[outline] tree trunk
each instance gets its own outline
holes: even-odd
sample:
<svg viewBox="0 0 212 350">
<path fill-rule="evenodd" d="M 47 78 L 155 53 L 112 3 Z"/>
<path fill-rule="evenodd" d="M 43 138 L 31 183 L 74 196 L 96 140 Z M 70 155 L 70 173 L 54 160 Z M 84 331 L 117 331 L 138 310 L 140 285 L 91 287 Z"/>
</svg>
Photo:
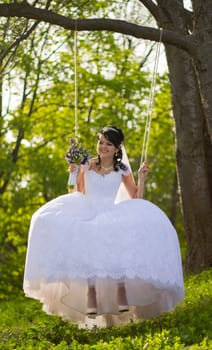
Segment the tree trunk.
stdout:
<svg viewBox="0 0 212 350">
<path fill-rule="evenodd" d="M 179 183 L 187 247 L 185 266 L 185 271 L 197 272 L 204 268 L 212 266 L 212 199 L 209 181 L 209 175 L 211 170 L 211 166 L 209 161 L 211 152 L 210 142 L 208 138 L 207 127 L 209 124 L 208 117 L 206 123 L 206 114 L 204 110 L 200 94 L 200 87 L 193 60 L 185 51 L 170 45 L 165 45 L 171 87 L 174 119 L 175 119 L 176 139 L 176 155 L 178 178 Z M 182 15 L 182 2 L 175 2 L 175 7 L 173 12 L 173 1 L 158 0 L 158 4 L 160 8 L 160 27 L 180 33 L 183 35 L 189 35 L 187 25 Z"/>
<path fill-rule="evenodd" d="M 210 137 L 212 144 L 212 98 L 211 100 L 212 92 L 212 42 L 211 38 L 212 24 L 212 5 L 211 0 L 197 0 L 193 2 L 194 11 L 193 28 L 193 36 L 198 44 L 197 47 L 197 54 L 194 58 L 196 71 L 200 88 L 200 93 L 204 111 L 207 127 Z"/>
<path fill-rule="evenodd" d="M 205 154 L 204 135 L 204 119 L 196 77 L 191 59 L 185 52 L 170 46 L 167 46 L 166 50 L 169 69 L 172 94 L 173 108 L 176 130 L 176 148 L 178 177 L 180 189 L 187 244 L 187 252 L 185 266 L 187 270 L 197 272 L 202 268 L 212 266 L 212 209 L 206 158 Z"/>
<path fill-rule="evenodd" d="M 178 183 L 177 176 L 176 172 L 175 172 L 173 180 L 172 189 L 171 203 L 170 208 L 170 214 L 169 216 L 170 220 L 174 226 L 176 223 L 177 209 L 178 203 L 178 199 L 179 195 L 178 194 Z"/>
</svg>

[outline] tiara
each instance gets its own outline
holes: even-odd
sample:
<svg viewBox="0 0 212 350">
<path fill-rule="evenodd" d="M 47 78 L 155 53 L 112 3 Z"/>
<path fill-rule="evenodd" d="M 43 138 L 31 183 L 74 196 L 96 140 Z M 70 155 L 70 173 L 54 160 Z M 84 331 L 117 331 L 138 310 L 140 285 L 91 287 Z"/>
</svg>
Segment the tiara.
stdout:
<svg viewBox="0 0 212 350">
<path fill-rule="evenodd" d="M 119 133 L 119 129 L 118 131 L 115 127 L 109 126 L 106 127 L 105 128 L 104 126 L 103 131 L 110 130 L 115 131 L 113 132 Z"/>
</svg>

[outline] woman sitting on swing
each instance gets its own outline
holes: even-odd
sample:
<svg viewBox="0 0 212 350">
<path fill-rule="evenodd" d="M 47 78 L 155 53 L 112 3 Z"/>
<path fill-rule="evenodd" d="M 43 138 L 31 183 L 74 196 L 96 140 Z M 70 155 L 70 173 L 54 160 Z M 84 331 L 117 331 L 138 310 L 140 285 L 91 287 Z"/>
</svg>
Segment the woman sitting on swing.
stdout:
<svg viewBox="0 0 212 350">
<path fill-rule="evenodd" d="M 98 326 L 123 323 L 133 319 L 148 318 L 156 316 L 173 309 L 184 297 L 182 266 L 178 238 L 174 228 L 169 220 L 162 210 L 152 203 L 143 199 L 144 181 L 148 172 L 148 167 L 145 161 L 141 166 L 138 172 L 138 186 L 134 181 L 123 145 L 124 137 L 121 129 L 113 126 L 107 126 L 102 129 L 98 136 L 97 151 L 98 155 L 80 168 L 77 181 L 78 185 L 78 191 L 60 196 L 41 207 L 32 217 L 30 229 L 24 280 L 24 289 L 26 296 L 38 299 L 43 303 L 44 310 L 50 314 L 56 314 L 80 324 L 87 324 L 91 321 Z M 74 171 L 74 166 L 70 166 L 70 171 Z"/>
</svg>

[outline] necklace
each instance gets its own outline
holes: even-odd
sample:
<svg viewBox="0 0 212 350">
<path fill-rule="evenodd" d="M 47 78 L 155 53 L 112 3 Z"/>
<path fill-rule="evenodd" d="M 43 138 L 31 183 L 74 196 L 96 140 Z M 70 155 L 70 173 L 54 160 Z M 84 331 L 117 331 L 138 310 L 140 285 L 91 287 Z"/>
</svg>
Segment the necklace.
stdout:
<svg viewBox="0 0 212 350">
<path fill-rule="evenodd" d="M 102 164 L 101 167 L 104 171 L 107 171 L 113 168 L 113 165 L 109 167 L 104 167 Z"/>
</svg>

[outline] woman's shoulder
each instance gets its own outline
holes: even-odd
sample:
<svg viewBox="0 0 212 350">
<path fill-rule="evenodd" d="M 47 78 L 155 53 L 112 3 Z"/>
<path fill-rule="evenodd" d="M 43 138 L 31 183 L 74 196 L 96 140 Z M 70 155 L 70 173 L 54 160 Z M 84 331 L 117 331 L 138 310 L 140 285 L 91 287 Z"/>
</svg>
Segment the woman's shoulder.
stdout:
<svg viewBox="0 0 212 350">
<path fill-rule="evenodd" d="M 98 158 L 96 157 L 92 158 L 91 158 L 88 163 L 89 169 L 95 169 L 97 167 L 98 163 Z"/>
<path fill-rule="evenodd" d="M 119 170 L 120 170 L 122 175 L 124 176 L 128 176 L 131 172 L 131 171 L 130 167 L 125 164 L 126 163 L 121 162 L 119 166 Z"/>
<path fill-rule="evenodd" d="M 91 158 L 86 164 L 82 165 L 81 164 L 81 168 L 83 171 L 90 170 L 95 170 L 97 166 L 98 160 L 97 158 Z"/>
</svg>

